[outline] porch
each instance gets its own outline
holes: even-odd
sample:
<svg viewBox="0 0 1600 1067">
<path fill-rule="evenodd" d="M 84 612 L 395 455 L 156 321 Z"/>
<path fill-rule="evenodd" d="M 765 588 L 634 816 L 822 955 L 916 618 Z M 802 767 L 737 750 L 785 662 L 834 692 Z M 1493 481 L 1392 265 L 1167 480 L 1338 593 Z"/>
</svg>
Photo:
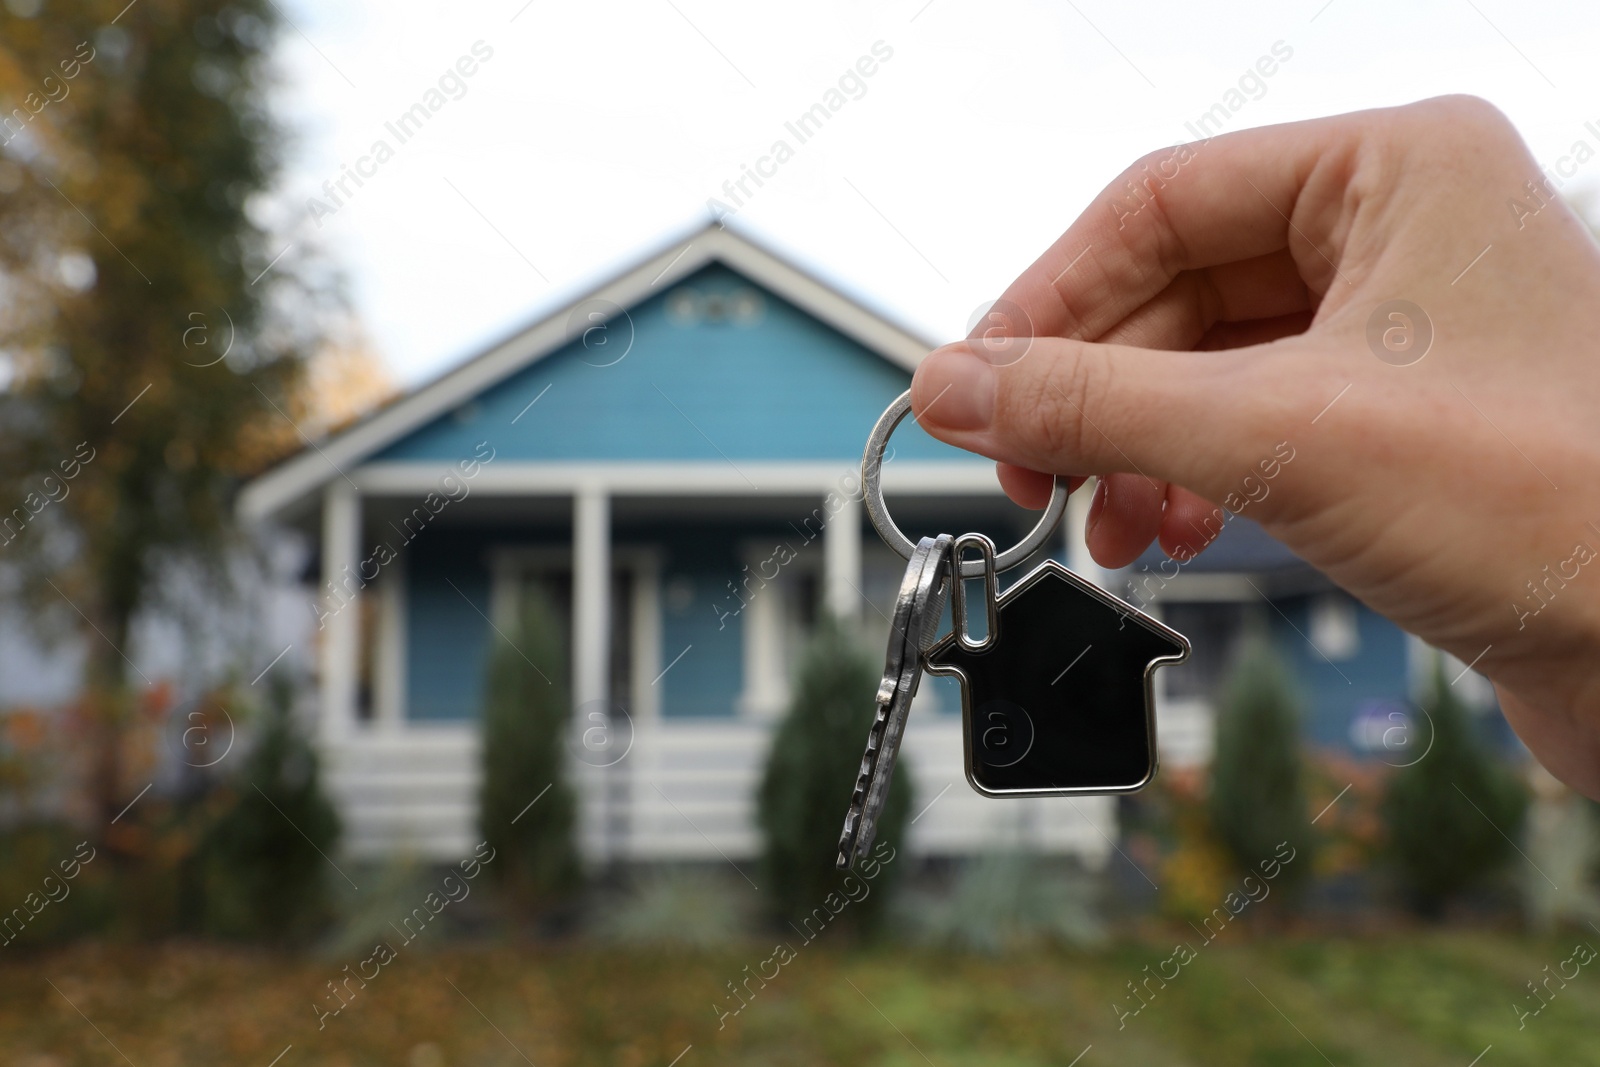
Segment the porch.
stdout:
<svg viewBox="0 0 1600 1067">
<path fill-rule="evenodd" d="M 319 738 L 329 785 L 345 819 L 347 848 L 356 855 L 457 856 L 475 841 L 481 678 L 496 633 L 513 634 L 519 593 L 531 581 L 553 582 L 567 591 L 572 707 L 620 706 L 632 727 L 631 745 L 610 767 L 568 759 L 580 798 L 580 845 L 590 862 L 727 857 L 742 864 L 758 852 L 753 803 L 774 728 L 787 703 L 790 672 L 815 612 L 825 611 L 858 625 L 873 656 L 882 648 L 903 565 L 866 526 L 853 467 L 834 463 L 554 464 L 489 461 L 468 480 L 454 464 L 371 462 L 328 484 L 321 499 L 321 619 Z M 1009 838 L 1040 851 L 1076 854 L 1095 866 L 1107 860 L 1117 829 L 1110 799 L 994 801 L 980 798 L 964 782 L 958 693 L 950 680 L 926 678 L 907 732 L 902 765 L 918 785 L 909 847 L 923 854 L 965 854 Z M 892 506 L 907 529 L 983 529 L 1002 542 L 1017 538 L 1032 518 L 1001 497 L 986 463 L 901 461 L 885 474 Z M 1053 553 L 1081 569 L 1093 568 L 1079 539 L 1064 538 Z M 438 511 L 406 519 L 452 475 L 457 496 L 437 496 Z M 1062 528 L 1081 532 L 1085 493 Z"/>
</svg>

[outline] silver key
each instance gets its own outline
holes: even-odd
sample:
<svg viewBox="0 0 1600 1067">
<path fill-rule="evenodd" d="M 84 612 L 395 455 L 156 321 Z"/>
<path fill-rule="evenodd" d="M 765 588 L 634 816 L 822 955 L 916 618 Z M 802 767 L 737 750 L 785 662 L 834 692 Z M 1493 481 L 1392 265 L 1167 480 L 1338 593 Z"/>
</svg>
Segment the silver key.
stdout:
<svg viewBox="0 0 1600 1067">
<path fill-rule="evenodd" d="M 875 712 L 841 836 L 837 865 L 842 868 L 850 866 L 859 853 L 858 844 L 864 837 L 862 831 L 867 828 L 867 804 L 877 775 L 891 714 L 899 694 L 906 687 L 908 634 L 917 591 L 933 542 L 925 538 L 913 551 L 896 598 L 887 645 L 885 668 L 875 700 Z M 920 663 L 915 669 L 920 674 Z"/>
<path fill-rule="evenodd" d="M 836 865 L 842 870 L 861 860 L 870 851 L 884 806 L 909 711 L 922 677 L 922 654 L 932 644 L 950 589 L 949 566 L 953 541 L 949 534 L 922 539 L 913 553 L 897 596 L 887 649 L 885 671 L 877 694 L 875 714 L 841 837 Z"/>
</svg>

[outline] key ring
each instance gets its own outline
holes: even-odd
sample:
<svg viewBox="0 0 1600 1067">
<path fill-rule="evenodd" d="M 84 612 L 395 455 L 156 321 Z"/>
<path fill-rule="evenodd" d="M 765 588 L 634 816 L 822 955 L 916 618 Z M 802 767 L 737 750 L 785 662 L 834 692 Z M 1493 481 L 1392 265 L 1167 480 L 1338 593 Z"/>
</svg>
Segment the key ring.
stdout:
<svg viewBox="0 0 1600 1067">
<path fill-rule="evenodd" d="M 917 546 L 896 524 L 888 512 L 882 489 L 882 467 L 884 450 L 893 431 L 911 410 L 909 390 L 893 401 L 874 426 L 867 443 L 862 462 L 863 496 L 868 514 L 874 527 L 888 546 L 908 561 Z M 995 574 L 1021 564 L 1045 543 L 1057 527 L 1066 509 L 1069 490 L 1068 477 L 1056 475 L 1052 493 L 1046 508 L 1035 526 L 1020 542 L 995 556 L 993 566 Z M 961 561 L 959 572 L 962 578 L 982 577 L 985 573 L 985 559 Z"/>
</svg>

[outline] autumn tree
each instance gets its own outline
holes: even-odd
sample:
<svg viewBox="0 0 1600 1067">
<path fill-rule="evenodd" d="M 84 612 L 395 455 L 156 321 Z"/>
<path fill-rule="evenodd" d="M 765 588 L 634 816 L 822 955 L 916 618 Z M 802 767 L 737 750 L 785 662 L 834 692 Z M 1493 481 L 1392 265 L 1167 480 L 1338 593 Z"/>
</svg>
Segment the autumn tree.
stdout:
<svg viewBox="0 0 1600 1067">
<path fill-rule="evenodd" d="M 121 738 L 137 694 L 148 683 L 130 659 L 130 624 L 142 611 L 170 604 L 168 575 L 203 564 L 219 580 L 230 544 L 230 489 L 292 433 L 294 382 L 319 317 L 307 312 L 297 253 L 273 263 L 287 242 L 262 228 L 259 207 L 274 179 L 283 140 L 266 106 L 266 56 L 275 34 L 276 8 L 267 0 L 96 0 L 70 4 L 19 0 L 0 9 L 0 445 L 0 566 L 81 638 L 86 654 L 83 703 L 93 740 L 92 780 L 101 827 L 131 796 L 121 765 Z"/>
</svg>

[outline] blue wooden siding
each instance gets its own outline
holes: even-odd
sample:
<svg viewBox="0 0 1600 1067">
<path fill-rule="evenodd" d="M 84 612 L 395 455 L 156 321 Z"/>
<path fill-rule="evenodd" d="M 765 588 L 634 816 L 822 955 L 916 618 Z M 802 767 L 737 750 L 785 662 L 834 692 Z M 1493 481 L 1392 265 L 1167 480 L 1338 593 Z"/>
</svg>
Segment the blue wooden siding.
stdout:
<svg viewBox="0 0 1600 1067">
<path fill-rule="evenodd" d="M 452 460 L 471 453 L 475 443 L 487 439 L 497 451 L 497 460 L 857 460 L 871 424 L 910 381 L 907 372 L 722 265 L 710 265 L 608 324 L 606 345 L 590 351 L 578 339 L 385 449 L 377 460 Z M 688 321 L 668 309 L 669 298 L 681 290 L 718 297 L 731 307 L 739 290 L 758 294 L 762 310 L 758 320 Z M 983 461 L 917 433 L 903 432 L 895 437 L 896 455 L 909 458 Z M 620 361 L 602 367 L 625 341 L 631 328 L 632 346 Z M 516 418 L 536 396 L 539 403 Z"/>
<path fill-rule="evenodd" d="M 728 587 L 741 577 L 740 542 L 759 536 L 755 525 L 717 525 L 708 523 L 657 530 L 656 542 L 663 550 L 661 577 L 661 644 L 658 661 L 666 672 L 656 683 L 663 717 L 711 716 L 726 717 L 736 714 L 738 697 L 745 687 L 743 664 L 744 616 Z"/>
<path fill-rule="evenodd" d="M 620 544 L 655 547 L 661 551 L 661 645 L 656 651 L 660 669 L 672 665 L 655 683 L 664 716 L 733 716 L 744 688 L 743 665 L 744 617 L 728 587 L 742 578 L 741 545 L 782 539 L 783 528 L 768 522 L 724 522 L 618 525 L 613 539 Z M 522 545 L 567 550 L 569 534 L 493 526 L 476 531 L 429 534 L 410 547 L 407 570 L 406 631 L 407 718 L 415 722 L 475 720 L 482 711 L 483 679 L 495 638 L 488 623 L 490 578 L 484 557 L 492 546 Z M 791 531 L 788 537 L 801 552 L 821 552 L 816 542 L 809 547 Z"/>
<path fill-rule="evenodd" d="M 1410 690 L 1407 636 L 1390 621 L 1352 600 L 1359 643 L 1353 656 L 1330 663 L 1309 644 L 1313 596 L 1287 596 L 1253 603 L 1259 607 L 1256 617 L 1267 626 L 1274 643 L 1286 659 L 1300 694 L 1304 713 L 1304 735 L 1309 744 L 1351 749 L 1351 723 L 1362 711 L 1376 705 L 1403 704 Z M 1258 585 L 1276 575 L 1311 572 L 1310 567 L 1248 517 L 1231 517 L 1216 540 L 1206 551 L 1180 568 L 1184 574 L 1245 573 L 1259 576 Z M 1124 574 L 1133 587 L 1129 599 L 1141 606 L 1158 599 L 1174 572 L 1174 564 L 1153 544 Z M 1197 646 L 1193 653 L 1198 659 L 1216 651 Z"/>
<path fill-rule="evenodd" d="M 490 630 L 483 616 L 488 614 L 490 578 L 482 557 L 482 544 L 478 538 L 456 535 L 446 531 L 430 531 L 408 546 L 406 612 L 406 713 L 409 720 L 423 722 L 474 719 L 481 713 L 486 664 L 491 647 Z"/>
<path fill-rule="evenodd" d="M 742 545 L 784 540 L 805 554 L 820 553 L 821 546 L 770 520 L 713 520 L 619 524 L 614 537 L 619 544 L 656 546 L 661 555 L 661 643 L 655 654 L 660 666 L 672 665 L 658 681 L 662 714 L 668 717 L 733 716 L 744 688 L 744 616 L 730 587 L 743 577 Z M 494 637 L 484 617 L 489 612 L 489 577 L 484 554 L 493 545 L 528 544 L 564 549 L 570 543 L 565 529 L 495 526 L 473 531 L 433 531 L 408 547 L 406 615 L 407 718 L 417 722 L 474 720 L 481 712 L 484 674 Z M 1318 746 L 1350 747 L 1350 724 L 1365 706 L 1405 700 L 1409 684 L 1406 636 L 1396 626 L 1357 603 L 1355 607 L 1359 644 L 1353 656 L 1328 663 L 1310 644 L 1312 596 L 1274 600 L 1283 617 L 1262 603 L 1262 616 L 1292 671 L 1302 695 L 1307 741 Z M 947 711 L 959 707 L 958 690 L 947 680 L 927 679 Z M 981 627 L 980 607 L 969 605 L 975 627 Z"/>
<path fill-rule="evenodd" d="M 655 657 L 664 673 L 655 682 L 663 717 L 731 717 L 737 713 L 739 698 L 746 688 L 744 673 L 745 614 L 733 589 L 745 576 L 744 546 L 788 544 L 797 553 L 798 565 L 820 570 L 821 538 L 770 520 L 680 520 L 668 522 L 619 522 L 613 534 L 617 545 L 654 548 L 660 555 L 660 644 Z M 485 618 L 489 611 L 490 579 L 485 556 L 492 547 L 520 545 L 566 551 L 571 541 L 567 530 L 496 525 L 468 531 L 434 531 L 417 540 L 407 557 L 406 644 L 407 719 L 420 722 L 474 720 L 481 712 L 484 674 L 495 637 Z M 947 711 L 959 710 L 957 691 L 946 680 L 927 679 L 925 684 L 948 691 L 941 703 Z M 977 627 L 981 628 L 981 605 L 971 605 Z M 539 664 L 549 672 L 566 671 L 566 665 Z"/>
<path fill-rule="evenodd" d="M 1284 615 L 1272 614 L 1273 640 L 1285 657 L 1302 694 L 1304 737 L 1313 746 L 1351 748 L 1350 727 L 1361 708 L 1376 701 L 1404 701 L 1408 695 L 1409 669 L 1406 634 L 1393 623 L 1355 601 L 1358 644 L 1353 656 L 1328 662 L 1310 643 L 1307 636 L 1311 631 L 1310 615 L 1314 597 L 1286 597 L 1273 601 Z"/>
</svg>

